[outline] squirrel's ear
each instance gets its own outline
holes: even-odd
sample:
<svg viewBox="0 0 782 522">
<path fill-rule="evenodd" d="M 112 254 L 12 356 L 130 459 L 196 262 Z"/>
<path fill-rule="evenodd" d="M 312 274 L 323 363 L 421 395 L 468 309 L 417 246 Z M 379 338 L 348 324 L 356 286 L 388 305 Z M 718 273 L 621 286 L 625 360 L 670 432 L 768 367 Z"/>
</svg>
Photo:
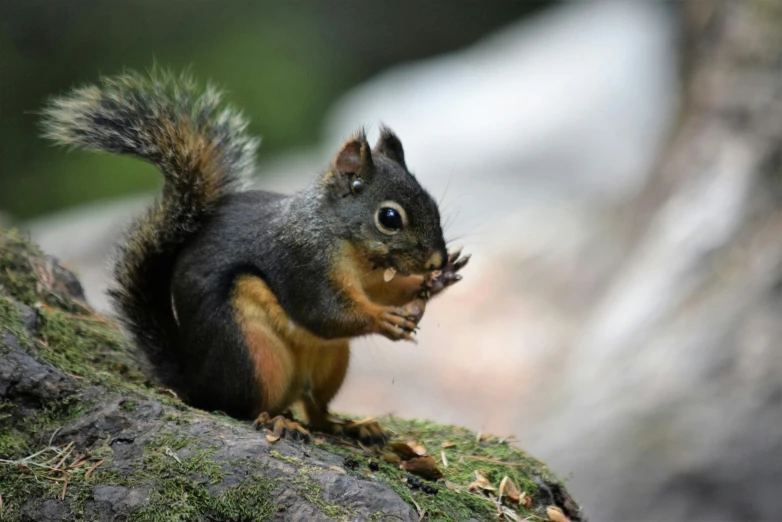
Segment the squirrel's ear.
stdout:
<svg viewBox="0 0 782 522">
<path fill-rule="evenodd" d="M 371 150 L 363 130 L 346 141 L 333 159 L 330 171 L 326 175 L 325 181 L 338 195 L 343 197 L 353 193 L 358 193 L 363 187 L 363 183 L 369 180 L 373 173 L 374 169 Z"/>
<path fill-rule="evenodd" d="M 386 126 L 382 125 L 380 127 L 380 136 L 374 148 L 374 152 L 387 157 L 399 163 L 403 168 L 407 169 L 405 162 L 403 147 L 401 142 L 394 132 Z"/>
</svg>

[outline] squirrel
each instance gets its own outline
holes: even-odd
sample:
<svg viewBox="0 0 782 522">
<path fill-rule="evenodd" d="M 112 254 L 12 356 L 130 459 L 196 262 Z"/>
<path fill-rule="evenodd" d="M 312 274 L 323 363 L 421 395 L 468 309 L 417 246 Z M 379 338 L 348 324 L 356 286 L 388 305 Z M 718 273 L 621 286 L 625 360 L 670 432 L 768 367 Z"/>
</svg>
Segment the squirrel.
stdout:
<svg viewBox="0 0 782 522">
<path fill-rule="evenodd" d="M 222 94 L 211 85 L 201 90 L 191 77 L 155 69 L 146 76 L 133 71 L 102 79 L 98 85 L 83 87 L 50 101 L 43 110 L 43 134 L 57 144 L 138 157 L 157 166 L 164 176 L 162 195 L 132 226 L 118 249 L 110 295 L 121 320 L 150 363 L 153 377 L 194 407 L 253 421 L 256 427 L 298 440 L 309 440 L 308 428 L 382 445 L 389 436 L 376 421 L 349 422 L 330 415 L 328 405 L 342 385 L 349 365 L 349 339 L 375 333 L 393 340 L 412 340 L 428 300 L 462 278 L 457 272 L 470 260 L 459 250 L 447 252 L 437 203 L 407 168 L 401 140 L 383 125 L 377 143 L 371 148 L 362 130 L 343 143 L 326 171 L 293 196 L 247 188 L 259 141 L 245 133 L 248 123 L 237 110 L 222 104 Z M 307 422 L 300 424 L 291 418 L 290 407 L 300 403 Z"/>
</svg>

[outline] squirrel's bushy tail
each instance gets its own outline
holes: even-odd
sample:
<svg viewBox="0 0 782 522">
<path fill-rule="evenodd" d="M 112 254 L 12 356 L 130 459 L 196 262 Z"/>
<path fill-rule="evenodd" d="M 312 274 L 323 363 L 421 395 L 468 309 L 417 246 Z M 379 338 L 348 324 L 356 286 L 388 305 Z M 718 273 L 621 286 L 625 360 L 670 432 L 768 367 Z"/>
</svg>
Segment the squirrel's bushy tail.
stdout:
<svg viewBox="0 0 782 522">
<path fill-rule="evenodd" d="M 251 173 L 258 141 L 245 134 L 246 122 L 237 111 L 220 107 L 220 93 L 210 86 L 201 92 L 190 78 L 156 70 L 146 77 L 133 72 L 102 79 L 99 85 L 75 89 L 68 95 L 52 100 L 44 110 L 43 124 L 45 136 L 62 145 L 135 156 L 154 163 L 162 171 L 165 180 L 162 197 L 140 218 L 133 224 L 126 240 L 121 246 L 115 267 L 116 284 L 110 293 L 127 327 L 152 364 L 157 376 L 166 385 L 178 388 L 177 377 L 181 372 L 174 339 L 177 322 L 173 311 L 170 285 L 175 258 L 185 242 L 195 233 L 223 195 L 240 189 L 243 180 Z"/>
</svg>

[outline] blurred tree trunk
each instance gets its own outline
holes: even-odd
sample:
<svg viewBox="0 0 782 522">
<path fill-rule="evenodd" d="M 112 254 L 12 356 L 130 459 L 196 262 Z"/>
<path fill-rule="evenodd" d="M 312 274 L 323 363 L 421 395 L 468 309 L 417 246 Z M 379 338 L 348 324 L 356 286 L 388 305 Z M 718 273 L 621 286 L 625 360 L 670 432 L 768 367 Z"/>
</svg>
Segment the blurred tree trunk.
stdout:
<svg viewBox="0 0 782 522">
<path fill-rule="evenodd" d="M 565 374 L 578 376 L 565 384 L 566 410 L 555 422 L 559 426 L 578 420 L 579 443 L 561 450 L 588 455 L 574 458 L 573 474 L 587 473 L 606 490 L 596 512 L 587 504 L 587 511 L 603 520 L 782 520 L 782 319 L 782 5 L 778 0 L 697 1 L 681 4 L 684 91 L 680 123 L 653 179 L 640 196 L 620 212 L 626 232 L 627 255 L 581 333 Z M 597 462 L 605 454 L 624 455 L 613 462 Z M 637 499 L 647 499 L 648 505 L 638 505 Z"/>
</svg>

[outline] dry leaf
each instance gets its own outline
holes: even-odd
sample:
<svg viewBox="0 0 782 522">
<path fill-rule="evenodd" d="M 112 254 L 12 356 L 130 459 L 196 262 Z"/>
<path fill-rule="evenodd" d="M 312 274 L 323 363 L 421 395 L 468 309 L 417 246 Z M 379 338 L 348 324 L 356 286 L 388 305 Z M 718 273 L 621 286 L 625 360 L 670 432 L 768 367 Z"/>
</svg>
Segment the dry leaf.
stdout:
<svg viewBox="0 0 782 522">
<path fill-rule="evenodd" d="M 445 449 L 455 446 L 456 444 L 452 442 L 446 441 L 447 442 L 443 442 L 441 445 L 442 448 Z"/>
<path fill-rule="evenodd" d="M 401 462 L 400 467 L 405 470 L 413 474 L 429 480 L 436 480 L 443 477 L 442 472 L 437 467 L 435 459 L 430 456 L 418 456 L 409 460 Z"/>
<path fill-rule="evenodd" d="M 421 444 L 412 444 L 411 447 L 415 453 L 419 455 L 419 456 L 423 456 L 427 454 L 425 447 Z"/>
<path fill-rule="evenodd" d="M 315 445 L 321 445 L 325 444 L 325 440 L 320 438 L 315 438 L 314 437 L 313 442 Z"/>
<path fill-rule="evenodd" d="M 441 451 L 441 457 L 444 467 L 448 468 L 448 461 L 446 456 L 445 451 Z"/>
<path fill-rule="evenodd" d="M 266 436 L 267 441 L 273 444 L 273 443 L 277 442 L 280 438 L 280 437 L 281 436 L 270 433 L 269 432 Z"/>
<path fill-rule="evenodd" d="M 471 483 L 467 488 L 471 491 L 476 491 L 480 490 L 485 491 L 496 491 L 496 488 L 492 486 L 486 474 L 479 470 L 475 471 L 476 480 Z"/>
<path fill-rule="evenodd" d="M 337 472 L 338 472 L 342 474 L 347 474 L 347 472 L 342 468 L 338 466 L 333 465 L 328 467 L 330 469 Z"/>
<path fill-rule="evenodd" d="M 500 483 L 499 492 L 500 502 L 505 496 L 505 500 L 517 505 L 520 501 L 523 494 L 509 477 L 505 476 Z"/>
<path fill-rule="evenodd" d="M 453 491 L 458 491 L 458 487 L 453 483 L 447 480 L 446 479 L 445 484 L 446 488 Z"/>
<path fill-rule="evenodd" d="M 403 460 L 407 460 L 415 458 L 420 456 L 406 443 L 394 443 L 390 445 L 393 452 L 399 456 Z"/>
<path fill-rule="evenodd" d="M 398 463 L 402 460 L 401 459 L 397 454 L 389 452 L 385 452 L 384 454 L 383 452 L 383 460 L 388 463 L 392 463 L 393 464 Z"/>
<path fill-rule="evenodd" d="M 548 506 L 546 509 L 546 514 L 552 521 L 557 522 L 572 522 L 563 512 L 559 507 L 555 506 Z"/>
</svg>

